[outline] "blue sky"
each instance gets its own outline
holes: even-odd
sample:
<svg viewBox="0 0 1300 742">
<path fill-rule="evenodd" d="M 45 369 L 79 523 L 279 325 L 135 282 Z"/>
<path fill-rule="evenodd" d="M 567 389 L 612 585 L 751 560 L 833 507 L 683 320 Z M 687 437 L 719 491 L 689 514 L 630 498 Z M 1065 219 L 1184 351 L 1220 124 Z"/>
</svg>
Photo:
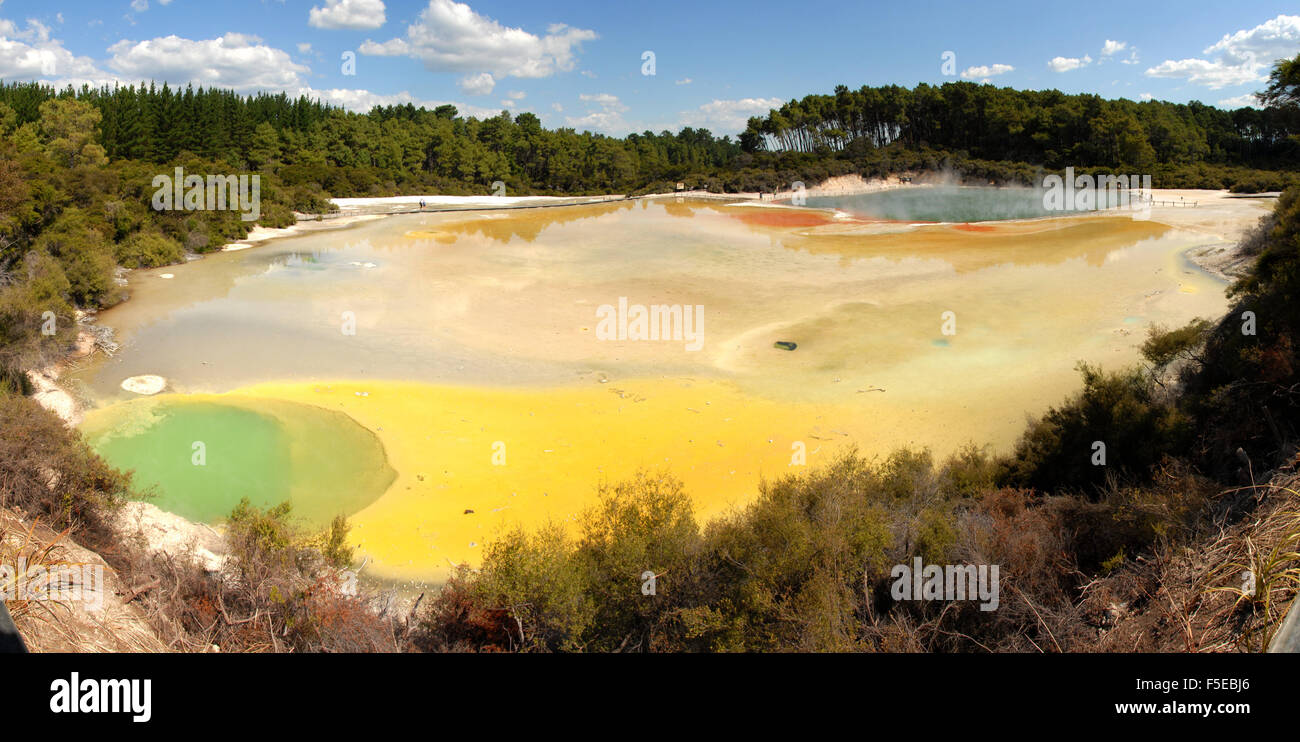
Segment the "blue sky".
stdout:
<svg viewBox="0 0 1300 742">
<path fill-rule="evenodd" d="M 1056 89 L 1134 99 L 1195 100 L 1226 107 L 1248 104 L 1276 58 L 1300 53 L 1300 13 L 1292 3 L 1247 0 L 1242 2 L 933 2 L 686 2 L 451 0 L 0 0 L 0 79 L 38 79 L 57 84 L 146 80 L 304 93 L 363 112 L 375 103 L 456 104 L 465 114 L 490 115 L 503 109 L 537 112 L 547 126 L 568 126 L 614 134 L 697 126 L 735 135 L 747 118 L 793 97 L 832 91 L 835 85 L 940 83 L 963 78 L 1019 88 Z M 654 53 L 654 75 L 643 74 L 646 51 Z"/>
</svg>

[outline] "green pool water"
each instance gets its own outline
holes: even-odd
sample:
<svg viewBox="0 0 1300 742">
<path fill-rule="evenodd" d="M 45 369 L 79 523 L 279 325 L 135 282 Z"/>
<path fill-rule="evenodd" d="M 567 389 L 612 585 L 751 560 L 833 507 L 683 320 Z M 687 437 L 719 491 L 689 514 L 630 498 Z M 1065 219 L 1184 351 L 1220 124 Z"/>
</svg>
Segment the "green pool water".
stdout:
<svg viewBox="0 0 1300 742">
<path fill-rule="evenodd" d="M 944 222 L 971 222 L 1061 216 L 1061 212 L 1044 208 L 1044 190 L 1029 188 L 936 187 L 915 187 L 861 194 L 838 196 L 808 197 L 805 205 L 812 208 L 834 208 L 848 213 L 871 218 L 905 221 Z M 1102 206 L 1109 204 L 1109 191 L 1101 190 L 1095 196 Z"/>
<path fill-rule="evenodd" d="M 243 497 L 263 509 L 289 500 L 294 517 L 308 527 L 322 527 L 338 514 L 352 515 L 382 495 L 395 477 L 377 437 L 346 415 L 318 407 L 282 401 L 224 396 L 159 396 L 125 402 L 92 412 L 81 428 L 92 447 L 114 467 L 133 471 L 134 490 L 151 493 L 150 502 L 194 521 L 217 522 L 228 516 Z"/>
</svg>

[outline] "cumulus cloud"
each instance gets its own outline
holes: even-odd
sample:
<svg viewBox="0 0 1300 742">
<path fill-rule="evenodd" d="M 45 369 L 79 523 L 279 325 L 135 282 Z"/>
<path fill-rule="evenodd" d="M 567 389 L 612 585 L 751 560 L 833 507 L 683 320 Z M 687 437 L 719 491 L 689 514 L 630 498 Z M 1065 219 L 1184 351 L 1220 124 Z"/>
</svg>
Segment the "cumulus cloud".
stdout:
<svg viewBox="0 0 1300 742">
<path fill-rule="evenodd" d="M 29 19 L 25 29 L 21 29 L 12 21 L 0 18 L 0 79 L 32 79 L 65 76 L 92 79 L 102 76 L 93 60 L 87 57 L 74 55 L 64 47 L 61 41 L 51 39 L 48 27 L 33 19 Z"/>
<path fill-rule="evenodd" d="M 1240 30 L 1231 35 L 1225 34 L 1221 40 L 1204 51 L 1207 55 L 1221 53 L 1225 61 L 1231 64 L 1257 63 L 1263 65 L 1270 65 L 1276 60 L 1293 56 L 1300 50 L 1300 16 L 1279 15 L 1275 18 L 1248 30 Z"/>
<path fill-rule="evenodd" d="M 746 129 L 749 117 L 766 115 L 771 109 L 779 108 L 784 102 L 777 98 L 745 98 L 725 100 L 716 99 L 694 110 L 685 112 L 680 117 L 679 123 L 683 126 L 706 128 L 716 134 L 737 134 Z"/>
<path fill-rule="evenodd" d="M 310 71 L 306 66 L 293 62 L 288 54 L 282 50 L 264 45 L 259 37 L 228 32 L 222 37 L 206 40 L 191 40 L 173 35 L 137 42 L 124 39 L 109 47 L 110 57 L 108 66 L 126 79 L 143 80 L 152 79 L 169 81 L 175 84 L 193 83 L 198 85 L 226 87 L 242 91 L 257 89 L 290 89 L 301 85 L 300 75 Z"/>
<path fill-rule="evenodd" d="M 1225 87 L 1264 80 L 1259 67 L 1227 65 L 1221 62 L 1194 58 L 1179 60 L 1167 60 L 1154 67 L 1147 69 L 1145 74 L 1151 77 L 1166 78 L 1181 78 L 1193 83 L 1203 85 L 1216 90 Z"/>
<path fill-rule="evenodd" d="M 1048 66 L 1054 71 L 1060 73 L 1071 71 L 1089 65 L 1093 61 L 1091 57 L 1085 54 L 1082 58 L 1069 58 L 1058 56 L 1048 62 Z"/>
<path fill-rule="evenodd" d="M 1237 109 L 1245 107 L 1256 108 L 1261 108 L 1261 104 L 1254 94 L 1245 94 L 1237 96 L 1223 99 L 1218 101 L 1217 105 L 1222 108 L 1231 109 Z"/>
<path fill-rule="evenodd" d="M 448 104 L 455 105 L 460 114 L 482 118 L 494 116 L 500 111 L 496 109 L 480 107 L 451 101 L 420 99 L 405 91 L 393 94 L 379 94 L 363 89 L 330 89 L 320 90 L 309 87 L 302 87 L 289 92 L 295 96 L 300 95 L 321 100 L 329 104 L 340 106 L 355 112 L 366 113 L 375 106 L 390 106 L 410 104 L 432 110 L 441 105 Z"/>
<path fill-rule="evenodd" d="M 587 115 L 566 117 L 566 124 L 576 129 L 584 129 L 611 134 L 626 134 L 631 128 L 621 115 L 629 109 L 618 97 L 607 93 L 599 94 L 583 94 L 579 96 L 581 101 L 588 104 Z"/>
<path fill-rule="evenodd" d="M 1105 57 L 1110 57 L 1127 48 L 1128 44 L 1125 42 L 1120 41 L 1106 40 L 1101 51 L 1101 55 Z"/>
<path fill-rule="evenodd" d="M 485 72 L 467 76 L 458 81 L 458 85 L 463 92 L 468 95 L 486 95 L 491 94 L 495 86 L 495 80 L 492 74 Z"/>
<path fill-rule="evenodd" d="M 336 30 L 345 29 L 353 30 L 376 29 L 384 25 L 386 21 L 385 12 L 386 8 L 383 0 L 327 0 L 324 7 L 314 6 L 310 9 L 308 23 L 315 28 Z"/>
<path fill-rule="evenodd" d="M 974 79 L 978 78 L 987 81 L 992 77 L 1010 72 L 1015 69 L 1013 66 L 1005 64 L 972 66 L 962 71 L 960 76 L 965 79 Z"/>
<path fill-rule="evenodd" d="M 508 27 L 477 13 L 468 5 L 450 0 L 430 0 L 428 5 L 408 28 L 405 38 L 395 38 L 381 43 L 368 40 L 359 47 L 363 54 L 382 56 L 406 56 L 422 60 L 429 70 L 472 73 L 489 73 L 496 79 L 511 76 L 521 78 L 542 78 L 573 69 L 581 43 L 598 38 L 593 31 L 569 27 L 563 24 L 552 24 L 542 37 L 519 28 Z"/>
<path fill-rule="evenodd" d="M 1168 60 L 1146 70 L 1146 75 L 1153 77 L 1182 79 L 1217 90 L 1228 86 L 1265 81 L 1268 70 L 1276 59 L 1292 57 L 1300 51 L 1300 16 L 1281 15 L 1253 28 L 1224 35 L 1221 40 L 1203 50 L 1203 54 L 1208 58 L 1190 58 L 1178 60 Z"/>
</svg>

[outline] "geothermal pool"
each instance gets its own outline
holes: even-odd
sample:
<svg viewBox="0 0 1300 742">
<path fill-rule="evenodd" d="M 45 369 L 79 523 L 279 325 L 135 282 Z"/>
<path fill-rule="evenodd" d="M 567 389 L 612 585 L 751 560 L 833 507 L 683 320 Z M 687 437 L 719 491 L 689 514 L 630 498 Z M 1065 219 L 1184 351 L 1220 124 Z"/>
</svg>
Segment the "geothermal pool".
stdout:
<svg viewBox="0 0 1300 742">
<path fill-rule="evenodd" d="M 572 521 L 593 500 L 598 482 L 619 480 L 644 467 L 681 477 L 703 520 L 747 503 L 761 481 L 797 471 L 800 450 L 813 467 L 851 446 L 882 456 L 899 445 L 927 446 L 940 456 L 970 442 L 1006 449 L 1033 415 L 1077 388 L 1079 359 L 1114 367 L 1135 361 L 1147 324 L 1175 325 L 1224 312 L 1223 283 L 1187 262 L 1186 250 L 1218 241 L 1214 235 L 1110 213 L 996 222 L 929 224 L 857 217 L 833 211 L 669 198 L 547 209 L 400 215 L 130 275 L 131 300 L 101 314 L 99 321 L 116 329 L 123 350 L 65 375 L 93 405 L 82 427 L 95 448 L 155 493 L 160 506 L 198 520 L 218 521 L 242 495 L 267 506 L 288 498 L 309 526 L 345 513 L 372 575 L 438 580 L 453 564 L 477 562 L 485 543 L 510 526 Z M 687 338 L 637 339 L 636 306 L 691 310 L 698 349 Z M 121 389 L 122 380 L 144 373 L 167 378 L 167 391 L 146 399 Z M 200 442 L 205 463 L 193 462 Z"/>
<path fill-rule="evenodd" d="M 835 209 L 868 219 L 937 222 L 972 222 L 1035 218 L 1059 215 L 1046 207 L 1044 201 L 1046 191 L 1039 188 L 996 188 L 938 185 L 934 186 L 916 186 L 849 195 L 807 197 L 803 205 L 810 208 Z M 1094 192 L 1100 208 L 1127 206 L 1126 194 L 1104 189 Z"/>
</svg>

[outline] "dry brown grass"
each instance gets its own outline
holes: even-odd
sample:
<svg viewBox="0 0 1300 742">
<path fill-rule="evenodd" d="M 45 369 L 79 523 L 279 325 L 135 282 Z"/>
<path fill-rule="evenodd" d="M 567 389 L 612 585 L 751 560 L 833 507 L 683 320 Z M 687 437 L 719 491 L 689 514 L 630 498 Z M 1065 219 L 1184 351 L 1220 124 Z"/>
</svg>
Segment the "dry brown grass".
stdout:
<svg viewBox="0 0 1300 742">
<path fill-rule="evenodd" d="M 6 601 L 15 624 L 31 652 L 160 652 L 169 650 L 156 636 L 145 613 L 133 603 L 134 593 L 101 557 L 73 542 L 66 531 L 57 532 L 40 521 L 26 522 L 13 512 L 0 510 L 0 563 L 16 567 L 21 562 L 26 565 L 28 574 L 37 569 L 61 570 L 60 584 L 69 589 L 82 578 L 81 564 L 102 568 L 104 579 L 100 585 L 79 584 L 83 590 L 98 589 L 102 603 L 98 608 L 87 600 L 29 598 Z M 20 596 L 13 583 L 4 586 L 10 595 Z"/>
<path fill-rule="evenodd" d="M 1294 472 L 1294 464 L 1263 485 L 1222 491 L 1216 514 L 1202 536 L 1177 547 L 1164 544 L 1109 577 L 1095 581 L 1084 589 L 1084 604 L 1092 615 L 1101 617 L 1102 627 L 1091 650 L 1126 652 L 1263 652 L 1295 597 L 1300 577 L 1300 476 Z M 1243 574 L 1249 570 L 1254 576 L 1254 593 L 1249 590 Z"/>
</svg>

